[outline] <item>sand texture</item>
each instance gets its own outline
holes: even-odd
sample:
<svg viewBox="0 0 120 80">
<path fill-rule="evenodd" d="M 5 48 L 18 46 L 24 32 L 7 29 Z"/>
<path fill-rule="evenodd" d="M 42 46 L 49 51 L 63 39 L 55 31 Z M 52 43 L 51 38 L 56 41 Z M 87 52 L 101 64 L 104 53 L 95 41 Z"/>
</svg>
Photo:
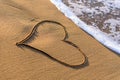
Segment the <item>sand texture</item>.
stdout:
<svg viewBox="0 0 120 80">
<path fill-rule="evenodd" d="M 49 0 L 0 0 L 0 80 L 120 80 L 120 56 L 113 52 L 108 49 L 102 45 L 92 37 L 76 26 L 72 21 L 67 18 L 59 11 L 57 9 Z"/>
</svg>

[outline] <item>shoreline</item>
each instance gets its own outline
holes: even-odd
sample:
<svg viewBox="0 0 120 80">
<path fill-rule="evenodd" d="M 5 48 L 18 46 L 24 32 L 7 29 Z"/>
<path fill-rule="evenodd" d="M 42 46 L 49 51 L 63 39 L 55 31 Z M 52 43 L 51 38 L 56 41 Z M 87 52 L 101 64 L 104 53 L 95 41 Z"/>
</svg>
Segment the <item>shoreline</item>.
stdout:
<svg viewBox="0 0 120 80">
<path fill-rule="evenodd" d="M 58 1 L 52 0 L 51 1 L 58 9 L 59 10 L 68 18 L 72 20 L 75 24 L 86 32 L 90 35 L 92 36 L 101 43 L 105 46 L 107 47 L 118 54 L 120 54 L 120 45 L 118 45 L 118 43 L 110 39 L 107 35 L 108 34 L 106 34 L 102 32 L 98 29 L 94 27 L 88 25 L 83 21 L 81 20 L 71 11 L 70 10 L 62 1 L 61 3 L 61 0 Z"/>
</svg>

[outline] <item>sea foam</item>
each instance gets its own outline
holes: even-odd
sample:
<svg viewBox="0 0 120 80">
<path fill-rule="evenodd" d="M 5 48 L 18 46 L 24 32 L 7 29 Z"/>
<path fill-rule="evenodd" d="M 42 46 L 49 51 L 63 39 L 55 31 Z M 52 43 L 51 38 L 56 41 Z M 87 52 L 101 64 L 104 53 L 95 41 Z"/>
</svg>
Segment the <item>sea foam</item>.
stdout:
<svg viewBox="0 0 120 80">
<path fill-rule="evenodd" d="M 119 54 L 120 54 L 120 4 L 119 6 L 120 2 L 119 0 L 88 0 L 51 0 L 51 1 L 65 16 L 69 18 L 79 27 L 85 31 L 96 39 L 104 45 L 115 52 Z"/>
</svg>

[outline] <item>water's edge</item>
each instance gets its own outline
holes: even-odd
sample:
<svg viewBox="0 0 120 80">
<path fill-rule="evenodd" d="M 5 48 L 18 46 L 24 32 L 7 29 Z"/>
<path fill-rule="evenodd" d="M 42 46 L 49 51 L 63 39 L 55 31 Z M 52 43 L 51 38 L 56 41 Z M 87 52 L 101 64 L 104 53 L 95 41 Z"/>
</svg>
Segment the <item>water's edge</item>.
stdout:
<svg viewBox="0 0 120 80">
<path fill-rule="evenodd" d="M 120 45 L 119 45 L 113 41 L 111 40 L 106 36 L 105 37 L 106 34 L 101 32 L 100 30 L 96 29 L 95 28 L 95 27 L 90 26 L 85 23 L 82 21 L 71 11 L 69 9 L 61 0 L 50 0 L 58 9 L 59 10 L 63 13 L 64 13 L 64 15 L 70 19 L 79 27 L 85 31 L 96 39 L 105 46 L 112 50 L 113 51 L 119 54 L 120 54 Z M 90 27 L 87 27 L 88 26 Z"/>
</svg>

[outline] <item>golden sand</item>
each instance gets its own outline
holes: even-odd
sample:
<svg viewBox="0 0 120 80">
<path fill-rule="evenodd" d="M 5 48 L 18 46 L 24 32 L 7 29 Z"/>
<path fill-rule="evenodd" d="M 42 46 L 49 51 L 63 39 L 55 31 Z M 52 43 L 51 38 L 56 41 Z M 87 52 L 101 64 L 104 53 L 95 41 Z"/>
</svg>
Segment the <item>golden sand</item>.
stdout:
<svg viewBox="0 0 120 80">
<path fill-rule="evenodd" d="M 0 25 L 1 23 L 0 30 L 0 80 L 119 80 L 120 78 L 120 56 L 119 56 L 102 45 L 97 41 L 82 30 L 79 28 L 71 21 L 67 18 L 59 11 L 57 9 L 49 0 L 1 0 L 0 3 Z M 59 25 L 57 24 L 47 23 L 40 25 L 39 26 L 37 30 L 36 35 L 32 39 L 31 41 L 27 41 L 28 39 L 19 44 L 25 44 L 30 46 L 34 48 L 32 48 L 24 46 L 17 46 L 15 43 L 20 42 L 26 38 L 31 32 L 34 28 L 34 26 L 44 20 L 50 20 L 58 22 L 65 26 L 65 28 L 69 36 L 66 41 L 70 41 L 68 43 L 64 42 L 65 32 L 63 28 Z M 73 67 L 69 67 L 72 66 L 78 65 L 82 63 L 83 63 L 85 59 L 83 54 L 81 53 L 83 53 L 87 56 L 88 60 L 88 62 L 81 66 Z M 38 50 L 41 50 L 48 54 L 48 55 L 45 55 L 41 52 Z M 51 57 L 47 56 L 50 55 L 51 56 L 56 59 L 49 58 Z M 65 64 L 69 65 L 71 66 L 65 66 L 67 65 Z"/>
</svg>

